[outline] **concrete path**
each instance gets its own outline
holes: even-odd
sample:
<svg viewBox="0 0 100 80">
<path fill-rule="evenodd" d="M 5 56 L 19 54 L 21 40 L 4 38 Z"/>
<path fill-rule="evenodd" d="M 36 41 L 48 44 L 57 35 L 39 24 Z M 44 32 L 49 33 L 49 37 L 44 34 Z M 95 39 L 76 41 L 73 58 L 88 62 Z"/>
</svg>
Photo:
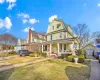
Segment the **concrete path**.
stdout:
<svg viewBox="0 0 100 80">
<path fill-rule="evenodd" d="M 39 60 L 28 62 L 19 64 L 15 64 L 13 65 L 7 66 L 0 68 L 0 71 L 2 71 L 14 68 L 23 66 L 31 64 L 40 62 L 45 61 L 50 59 L 52 58 L 46 58 L 44 59 Z"/>
<path fill-rule="evenodd" d="M 90 80 L 100 80 L 100 63 L 98 62 L 99 61 L 93 58 L 91 61 L 91 71 L 90 76 Z"/>
</svg>

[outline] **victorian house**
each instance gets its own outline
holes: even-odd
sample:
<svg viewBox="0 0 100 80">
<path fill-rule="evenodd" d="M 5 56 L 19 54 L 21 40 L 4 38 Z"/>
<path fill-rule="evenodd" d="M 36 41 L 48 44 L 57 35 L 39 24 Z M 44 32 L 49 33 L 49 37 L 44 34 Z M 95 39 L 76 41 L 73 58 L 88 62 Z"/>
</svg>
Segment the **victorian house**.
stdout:
<svg viewBox="0 0 100 80">
<path fill-rule="evenodd" d="M 78 45 L 76 44 L 78 44 L 78 40 L 74 35 L 72 32 L 72 29 L 70 25 L 64 23 L 62 20 L 55 19 L 49 24 L 48 28 L 46 36 L 47 36 L 47 41 L 43 42 L 42 43 L 42 52 L 47 52 L 49 56 L 50 55 L 52 55 L 59 54 L 57 55 L 66 54 L 74 54 L 74 50 L 77 49 L 78 49 Z M 45 50 L 44 51 L 44 46 L 47 46 L 47 49 Z"/>
</svg>

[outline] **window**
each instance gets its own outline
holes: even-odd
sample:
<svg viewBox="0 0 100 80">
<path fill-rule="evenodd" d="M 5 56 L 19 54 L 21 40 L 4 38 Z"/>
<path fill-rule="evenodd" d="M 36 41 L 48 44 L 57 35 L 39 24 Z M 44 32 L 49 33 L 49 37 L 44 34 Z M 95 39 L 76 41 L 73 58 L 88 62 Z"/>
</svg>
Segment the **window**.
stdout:
<svg viewBox="0 0 100 80">
<path fill-rule="evenodd" d="M 60 44 L 60 50 L 62 50 L 62 44 Z"/>
<path fill-rule="evenodd" d="M 66 44 L 64 44 L 64 50 L 66 50 Z"/>
<path fill-rule="evenodd" d="M 59 28 L 61 25 L 62 24 L 57 24 L 57 28 Z"/>
<path fill-rule="evenodd" d="M 52 26 L 53 31 L 54 30 L 54 26 Z"/>
<path fill-rule="evenodd" d="M 60 34 L 60 38 L 62 38 L 62 31 Z"/>
<path fill-rule="evenodd" d="M 64 39 L 66 39 L 66 32 L 64 32 Z"/>
<path fill-rule="evenodd" d="M 52 40 L 52 35 L 50 35 L 50 40 Z"/>
</svg>

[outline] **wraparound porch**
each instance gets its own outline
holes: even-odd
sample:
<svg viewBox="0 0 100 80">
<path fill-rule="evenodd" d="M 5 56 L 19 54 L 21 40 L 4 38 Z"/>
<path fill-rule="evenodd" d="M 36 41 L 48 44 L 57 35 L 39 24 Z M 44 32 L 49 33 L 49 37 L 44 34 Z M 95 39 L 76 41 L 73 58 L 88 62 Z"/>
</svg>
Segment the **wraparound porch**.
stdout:
<svg viewBox="0 0 100 80">
<path fill-rule="evenodd" d="M 42 46 L 42 52 L 47 51 L 50 56 L 56 54 L 60 55 L 63 54 L 71 54 L 75 55 L 75 52 L 74 51 L 76 43 L 75 44 L 74 40 L 70 39 L 72 40 L 62 40 L 48 41 L 43 43 Z"/>
</svg>

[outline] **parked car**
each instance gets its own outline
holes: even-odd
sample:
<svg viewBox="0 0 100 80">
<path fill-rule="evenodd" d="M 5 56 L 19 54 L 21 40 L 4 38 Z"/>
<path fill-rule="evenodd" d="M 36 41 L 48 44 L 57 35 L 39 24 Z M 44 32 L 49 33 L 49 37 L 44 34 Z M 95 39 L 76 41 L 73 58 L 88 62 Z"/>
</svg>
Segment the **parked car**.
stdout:
<svg viewBox="0 0 100 80">
<path fill-rule="evenodd" d="M 96 48 L 93 55 L 95 58 L 99 60 L 99 64 L 100 62 L 100 48 Z"/>
<path fill-rule="evenodd" d="M 19 50 L 18 53 L 20 56 L 28 56 L 29 55 L 29 51 L 27 50 Z"/>
<path fill-rule="evenodd" d="M 99 57 L 99 64 L 100 62 L 100 55 Z"/>
<path fill-rule="evenodd" d="M 100 48 L 96 48 L 94 52 L 94 54 L 93 54 L 96 59 L 99 59 Z"/>
</svg>

